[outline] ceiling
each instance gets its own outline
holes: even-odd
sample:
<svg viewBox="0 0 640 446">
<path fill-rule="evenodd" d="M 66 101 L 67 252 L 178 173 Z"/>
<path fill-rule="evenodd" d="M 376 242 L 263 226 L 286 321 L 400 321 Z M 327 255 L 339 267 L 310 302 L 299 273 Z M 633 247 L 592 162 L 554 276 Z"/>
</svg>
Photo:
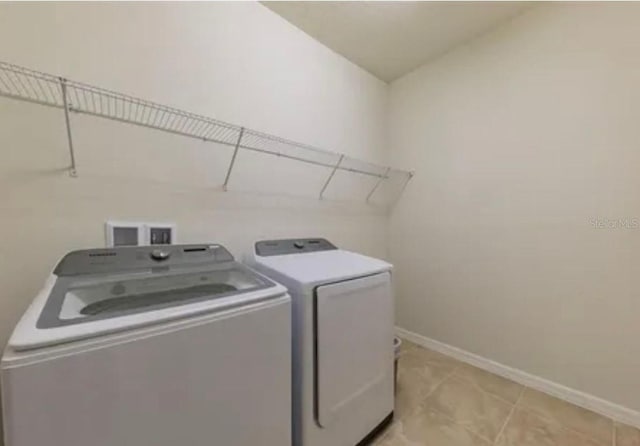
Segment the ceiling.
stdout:
<svg viewBox="0 0 640 446">
<path fill-rule="evenodd" d="M 262 4 L 325 45 L 386 82 L 393 81 L 453 47 L 486 31 L 531 6 L 531 2 L 485 2 L 459 1 L 437 2 L 387 2 L 365 1 L 361 2 L 331 1 L 275 1 Z"/>
</svg>

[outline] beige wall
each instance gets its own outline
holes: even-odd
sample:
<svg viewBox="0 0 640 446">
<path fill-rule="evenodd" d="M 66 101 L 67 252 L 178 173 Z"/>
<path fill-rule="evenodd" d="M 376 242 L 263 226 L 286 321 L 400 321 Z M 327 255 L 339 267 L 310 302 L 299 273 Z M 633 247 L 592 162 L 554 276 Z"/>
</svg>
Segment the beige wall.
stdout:
<svg viewBox="0 0 640 446">
<path fill-rule="evenodd" d="M 342 247 L 386 257 L 387 215 L 370 206 L 318 202 L 315 198 L 329 171 L 273 159 L 239 155 L 229 194 L 219 191 L 231 154 L 231 148 L 73 114 L 72 119 L 80 176 L 72 180 L 63 169 L 68 165 L 63 112 L 0 98 L 0 284 L 0 342 L 3 346 L 15 322 L 38 290 L 57 260 L 69 250 L 104 245 L 104 223 L 107 219 L 177 222 L 179 242 L 219 241 L 239 256 L 259 238 L 326 236 Z M 4 60 L 146 98 L 318 146 L 341 151 L 373 161 L 383 161 L 387 85 L 333 53 L 258 3 L 118 4 L 0 4 L 0 56 Z M 337 177 L 329 196 L 363 200 L 371 180 L 359 182 Z M 269 190 L 313 196 L 302 199 L 269 194 Z"/>
<path fill-rule="evenodd" d="M 640 411 L 640 227 L 640 183 L 638 175 L 640 163 L 640 4 L 573 3 L 539 5 L 507 24 L 393 83 L 390 95 L 390 143 L 397 163 L 413 166 L 417 172 L 390 220 L 390 256 L 396 267 L 398 324 L 406 329 Z"/>
</svg>

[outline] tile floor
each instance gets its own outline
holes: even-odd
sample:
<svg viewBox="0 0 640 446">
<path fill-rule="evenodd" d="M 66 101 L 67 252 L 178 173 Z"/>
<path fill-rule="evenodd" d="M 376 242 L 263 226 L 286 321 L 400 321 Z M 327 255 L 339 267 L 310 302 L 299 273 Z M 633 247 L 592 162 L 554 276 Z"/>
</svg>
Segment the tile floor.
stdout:
<svg viewBox="0 0 640 446">
<path fill-rule="evenodd" d="M 379 446 L 603 446 L 640 446 L 640 430 L 616 423 L 604 417 L 456 360 L 436 352 L 425 349 L 405 340 L 399 361 L 395 421 L 373 441 L 372 445 Z"/>
</svg>

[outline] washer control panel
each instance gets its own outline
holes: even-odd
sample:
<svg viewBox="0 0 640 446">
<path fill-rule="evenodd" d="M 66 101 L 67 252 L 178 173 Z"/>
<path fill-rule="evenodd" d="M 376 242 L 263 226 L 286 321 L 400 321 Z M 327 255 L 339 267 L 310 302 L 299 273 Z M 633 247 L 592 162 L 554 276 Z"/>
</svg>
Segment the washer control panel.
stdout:
<svg viewBox="0 0 640 446">
<path fill-rule="evenodd" d="M 214 263 L 229 262 L 235 260 L 229 251 L 219 244 L 202 244 L 198 245 L 168 245 L 160 247 L 155 246 L 115 247 L 115 248 L 74 251 L 66 255 L 59 263 L 54 271 L 57 276 L 73 276 L 87 274 L 100 274 L 161 267 L 189 266 L 200 263 Z"/>
<path fill-rule="evenodd" d="M 339 249 L 328 240 L 321 238 L 305 238 L 303 239 L 264 240 L 256 242 L 255 247 L 256 254 L 260 256 L 269 256 L 306 253 Z"/>
</svg>

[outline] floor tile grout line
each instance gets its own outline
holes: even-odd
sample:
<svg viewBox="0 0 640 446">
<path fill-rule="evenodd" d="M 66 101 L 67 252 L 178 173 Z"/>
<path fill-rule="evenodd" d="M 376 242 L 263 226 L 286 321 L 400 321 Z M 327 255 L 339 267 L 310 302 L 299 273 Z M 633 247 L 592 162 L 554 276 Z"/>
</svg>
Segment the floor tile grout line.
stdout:
<svg viewBox="0 0 640 446">
<path fill-rule="evenodd" d="M 480 391 L 486 394 L 512 406 L 512 408 L 502 428 L 498 434 L 493 444 L 495 445 L 506 427 L 516 408 L 518 408 L 534 415 L 545 421 L 556 425 L 565 430 L 573 433 L 584 439 L 592 440 L 601 445 L 606 446 L 595 438 L 587 434 L 567 426 L 565 424 L 543 414 L 534 409 L 521 404 L 522 398 L 526 390 L 531 388 L 527 386 L 523 386 L 515 403 L 512 403 L 483 389 L 471 380 L 465 379 L 454 373 L 466 364 L 462 363 L 454 366 L 452 371 L 446 376 L 430 391 L 422 398 L 423 402 L 414 408 L 411 412 L 415 412 L 420 405 L 443 383 L 454 375 L 466 382 L 470 383 Z M 466 430 L 481 438 L 488 440 L 486 437 L 477 434 L 455 420 L 435 408 L 434 411 L 444 416 L 459 425 Z M 615 432 L 616 430 L 615 421 L 607 417 L 604 417 L 612 423 L 612 446 L 616 446 L 616 439 Z M 422 349 L 428 351 L 432 351 L 419 345 L 417 349 Z M 444 356 L 456 360 L 448 355 L 438 352 Z"/>
<path fill-rule="evenodd" d="M 474 436 L 479 438 L 486 442 L 488 445 L 492 445 L 492 441 L 487 437 L 474 431 L 466 426 L 466 425 L 447 414 L 433 407 L 429 409 L 447 419 L 453 423 L 457 426 L 466 431 Z"/>
<path fill-rule="evenodd" d="M 531 388 L 523 385 L 520 393 L 515 403 L 509 402 L 481 388 L 481 387 L 469 380 L 462 378 L 458 375 L 455 375 L 467 382 L 469 382 L 485 394 L 496 398 L 503 402 L 513 405 L 512 409 L 519 408 L 533 414 L 546 421 L 557 425 L 564 429 L 577 435 L 585 439 L 594 440 L 599 444 L 603 444 L 600 441 L 587 434 L 567 426 L 563 423 L 558 421 L 539 412 L 534 409 L 521 405 L 520 402 L 526 390 Z M 616 446 L 615 431 L 615 421 L 607 417 L 603 417 L 612 422 L 613 438 L 612 446 Z M 466 364 L 462 363 L 456 366 L 455 366 L 453 370 L 443 381 L 451 377 L 460 368 Z M 449 358 L 456 359 L 442 353 L 440 353 Z M 573 406 L 578 407 L 570 403 L 566 403 Z"/>
<path fill-rule="evenodd" d="M 430 410 L 440 415 L 455 424 L 455 425 L 486 442 L 487 444 L 492 445 L 492 441 L 487 437 L 474 431 L 461 422 L 457 420 L 451 416 L 441 411 L 434 407 L 431 407 Z"/>
<path fill-rule="evenodd" d="M 412 414 L 417 411 L 419 407 L 425 404 L 427 399 L 448 379 L 453 375 L 453 371 L 449 373 L 443 378 L 430 390 L 422 397 L 421 398 L 421 402 L 415 406 L 407 416 L 411 415 Z"/>
<path fill-rule="evenodd" d="M 421 402 L 414 407 L 407 413 L 403 416 L 397 419 L 396 420 L 394 416 L 394 421 L 400 421 L 413 415 L 426 401 L 438 388 L 443 383 L 452 376 L 455 370 L 459 366 L 455 366 L 451 372 L 450 372 L 444 377 L 428 392 L 421 398 Z M 378 438 L 377 442 L 384 440 L 390 433 L 392 429 L 386 429 L 384 433 Z M 441 413 L 437 409 L 436 412 Z"/>
<path fill-rule="evenodd" d="M 568 426 L 561 422 L 536 410 L 526 406 L 520 405 L 519 404 L 518 408 L 535 416 L 548 423 L 554 424 L 562 429 L 570 432 L 584 439 L 592 440 L 599 445 L 606 446 L 606 444 L 604 444 L 599 440 L 590 435 L 580 431 Z M 605 417 L 608 420 L 613 422 L 613 420 Z M 524 388 L 527 389 L 528 387 Z"/>
<path fill-rule="evenodd" d="M 440 385 L 447 380 L 452 377 L 458 366 L 456 366 L 443 378 L 429 391 L 426 394 L 422 399 L 423 401 L 430 397 L 432 393 L 436 391 Z"/>
<path fill-rule="evenodd" d="M 520 387 L 518 396 L 515 401 L 510 401 L 494 393 L 487 390 L 481 386 L 475 381 L 473 379 L 467 378 L 458 374 L 457 375 L 454 370 L 454 375 L 461 380 L 466 382 L 474 386 L 478 390 L 485 394 L 502 402 L 510 406 L 514 406 L 517 402 L 525 386 L 519 384 L 514 382 L 514 383 L 519 385 Z"/>
<path fill-rule="evenodd" d="M 441 380 L 436 383 L 432 389 L 425 393 L 425 395 L 420 398 L 421 403 L 417 405 L 412 409 L 411 413 L 415 411 L 418 407 L 424 403 L 426 399 L 430 397 L 443 383 L 454 375 L 456 371 L 461 365 L 454 365 L 451 371 L 446 374 Z M 417 347 L 428 351 L 430 351 L 421 347 Z M 431 365 L 435 365 L 432 362 Z M 428 363 L 430 362 L 426 361 Z"/>
<path fill-rule="evenodd" d="M 465 425 L 454 418 L 443 412 L 439 410 L 435 407 L 430 407 L 430 410 L 440 415 L 449 420 L 466 431 L 479 438 L 483 440 L 487 441 L 487 444 L 492 444 L 491 440 L 483 435 L 479 434 L 465 426 Z M 423 398 L 423 402 L 414 409 L 415 412 L 420 406 L 425 404 L 427 399 L 432 394 L 446 381 L 455 375 L 455 370 L 460 366 L 455 366 L 453 370 L 446 376 Z"/>
<path fill-rule="evenodd" d="M 500 438 L 503 434 L 509 422 L 513 416 L 520 400 L 524 394 L 525 388 L 523 385 L 516 400 L 513 404 L 508 415 L 493 442 L 493 446 L 497 445 Z"/>
<path fill-rule="evenodd" d="M 471 384 L 483 393 L 495 398 L 511 406 L 516 404 L 525 386 L 509 379 L 488 371 L 481 369 L 477 369 L 489 374 L 511 382 L 521 387 L 518 397 L 515 401 L 510 401 L 501 396 L 487 390 L 482 387 L 474 380 L 459 374 L 457 372 L 466 366 L 477 367 L 472 364 L 462 362 L 444 353 L 437 352 L 437 353 L 455 361 L 457 363 L 452 370 L 451 374 L 462 380 Z M 429 351 L 430 350 L 420 346 L 417 347 Z"/>
<path fill-rule="evenodd" d="M 456 374 L 456 372 L 464 366 L 464 363 L 459 363 L 453 367 L 452 371 L 446 376 L 429 392 L 421 399 L 424 401 L 411 412 L 415 412 L 421 405 L 425 403 L 428 397 L 437 390 L 439 386 L 452 377 L 457 378 L 471 385 L 483 394 L 496 399 L 512 407 L 502 428 L 496 437 L 493 441 L 489 438 L 475 432 L 448 415 L 434 408 L 431 409 L 453 422 L 460 427 L 481 439 L 486 440 L 488 444 L 494 445 L 512 414 L 519 400 L 522 396 L 526 387 L 522 385 L 518 397 L 515 402 L 510 402 L 499 397 L 483 389 L 472 380 L 468 380 Z M 447 355 L 443 355 L 445 356 L 451 358 Z"/>
<path fill-rule="evenodd" d="M 426 402 L 426 401 L 440 386 L 454 374 L 455 369 L 450 372 L 443 378 L 428 392 L 421 398 L 422 402 L 417 406 L 415 407 L 418 407 Z"/>
<path fill-rule="evenodd" d="M 432 389 L 431 389 L 419 398 L 421 402 L 411 409 L 411 411 L 405 415 L 407 416 L 411 414 L 416 411 L 418 407 L 424 403 L 427 398 L 431 396 L 440 386 L 443 383 L 448 379 L 453 376 L 455 372 L 459 366 L 455 365 L 450 372 L 449 372 L 439 381 L 434 385 Z"/>
</svg>

